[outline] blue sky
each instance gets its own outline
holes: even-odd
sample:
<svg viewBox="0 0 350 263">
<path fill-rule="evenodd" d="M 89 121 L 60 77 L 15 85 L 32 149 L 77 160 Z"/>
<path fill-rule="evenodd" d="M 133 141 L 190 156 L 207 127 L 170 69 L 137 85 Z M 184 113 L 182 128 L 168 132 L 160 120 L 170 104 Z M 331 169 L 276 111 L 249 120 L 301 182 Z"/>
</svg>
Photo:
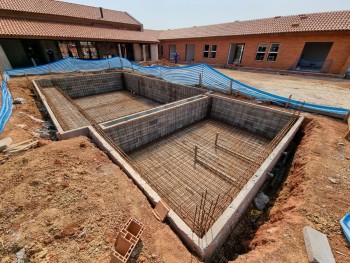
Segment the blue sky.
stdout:
<svg viewBox="0 0 350 263">
<path fill-rule="evenodd" d="M 343 10 L 350 10 L 350 0 L 267 0 L 247 0 L 243 1 L 235 0 L 178 0 L 175 1 L 162 0 L 118 0 L 63 0 L 67 2 L 107 8 L 127 12 L 143 23 L 145 28 L 150 29 L 170 29 L 220 23 L 260 18 L 317 12 Z"/>
</svg>

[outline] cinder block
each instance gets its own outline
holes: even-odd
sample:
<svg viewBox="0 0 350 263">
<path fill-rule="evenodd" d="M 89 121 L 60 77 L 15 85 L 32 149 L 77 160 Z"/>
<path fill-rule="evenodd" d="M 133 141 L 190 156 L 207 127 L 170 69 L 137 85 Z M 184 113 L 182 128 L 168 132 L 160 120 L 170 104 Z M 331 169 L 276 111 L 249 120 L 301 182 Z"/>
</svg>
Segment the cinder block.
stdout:
<svg viewBox="0 0 350 263">
<path fill-rule="evenodd" d="M 308 256 L 309 262 L 314 263 L 335 263 L 335 262 L 329 243 L 326 235 L 310 227 L 306 226 L 303 229 L 304 239 L 307 252 Z"/>
<path fill-rule="evenodd" d="M 112 248 L 111 258 L 110 263 L 126 263 L 128 260 L 133 250 L 136 246 L 144 230 L 144 225 L 135 219 L 130 218 L 121 230 L 116 240 L 114 248 Z"/>
</svg>

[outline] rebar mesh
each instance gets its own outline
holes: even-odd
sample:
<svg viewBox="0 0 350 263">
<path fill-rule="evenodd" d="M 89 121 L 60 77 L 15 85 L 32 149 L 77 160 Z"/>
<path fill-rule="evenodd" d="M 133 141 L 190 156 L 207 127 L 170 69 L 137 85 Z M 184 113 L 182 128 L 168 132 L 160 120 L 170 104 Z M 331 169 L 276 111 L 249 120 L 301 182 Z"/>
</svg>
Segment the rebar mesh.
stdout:
<svg viewBox="0 0 350 263">
<path fill-rule="evenodd" d="M 85 97 L 74 100 L 76 104 L 82 108 L 91 119 L 98 123 L 118 118 L 149 109 L 161 105 L 154 101 L 130 92 L 126 90 L 121 90 L 123 91 L 119 91 L 108 93 Z"/>
<path fill-rule="evenodd" d="M 251 177 L 288 130 L 292 121 L 281 132 L 275 139 L 271 140 L 242 129 L 211 119 L 206 119 L 198 123 L 192 125 L 129 154 L 129 160 L 140 173 L 157 191 L 169 204 L 172 209 L 179 214 L 182 218 L 193 230 L 201 238 L 227 207 L 244 185 Z"/>
</svg>

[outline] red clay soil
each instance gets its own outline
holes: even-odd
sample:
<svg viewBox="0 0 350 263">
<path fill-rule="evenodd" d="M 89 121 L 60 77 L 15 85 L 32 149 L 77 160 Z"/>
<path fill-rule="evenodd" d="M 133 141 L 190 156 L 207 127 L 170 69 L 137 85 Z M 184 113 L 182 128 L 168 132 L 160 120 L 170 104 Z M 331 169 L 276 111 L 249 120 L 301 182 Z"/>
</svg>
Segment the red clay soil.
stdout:
<svg viewBox="0 0 350 263">
<path fill-rule="evenodd" d="M 162 224 L 154 218 L 150 204 L 142 193 L 128 177 L 85 137 L 81 137 L 70 140 L 57 142 L 40 139 L 39 147 L 13 157 L 0 166 L 0 263 L 15 262 L 18 249 L 25 248 L 26 262 L 108 262 L 110 250 L 119 230 L 129 217 L 133 217 L 145 224 L 146 228 L 131 262 L 191 262 L 191 255 L 167 224 Z M 273 207 L 268 212 L 268 221 L 261 225 L 254 238 L 249 244 L 251 251 L 241 256 L 233 262 L 239 263 L 258 262 L 308 262 L 301 229 L 306 225 L 311 226 L 327 234 L 337 262 L 350 262 L 350 248 L 340 228 L 339 221 L 350 209 L 350 142 L 344 139 L 349 126 L 339 121 L 312 115 L 312 119 L 304 128 L 305 135 L 302 139 L 295 156 L 290 173 L 281 190 Z M 15 143 L 38 137 L 34 129 L 41 128 L 41 124 L 31 119 L 28 114 L 37 118 L 41 116 L 32 96 L 26 78 L 14 78 L 9 86 L 14 98 L 23 96 L 25 103 L 15 107 L 11 118 L 0 138 L 10 136 Z"/>
<path fill-rule="evenodd" d="M 248 253 L 240 256 L 234 263 L 261 262 L 308 262 L 302 231 L 303 226 L 310 226 L 326 234 L 329 240 L 336 262 L 350 262 L 350 247 L 340 227 L 339 221 L 350 209 L 350 142 L 343 138 L 348 127 L 342 122 L 320 117 L 315 117 L 304 128 L 304 136 L 296 152 L 290 173 L 273 207 L 268 212 L 268 221 L 262 225 L 249 245 L 252 250 Z"/>
</svg>

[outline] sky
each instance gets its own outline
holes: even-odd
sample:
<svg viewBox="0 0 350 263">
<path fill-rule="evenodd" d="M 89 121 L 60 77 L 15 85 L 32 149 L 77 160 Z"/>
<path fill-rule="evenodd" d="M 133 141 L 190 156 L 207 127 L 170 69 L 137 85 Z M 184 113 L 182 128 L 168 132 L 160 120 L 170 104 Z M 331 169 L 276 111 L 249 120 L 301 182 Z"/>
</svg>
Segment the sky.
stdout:
<svg viewBox="0 0 350 263">
<path fill-rule="evenodd" d="M 173 1 L 163 0 L 84 0 L 64 0 L 62 1 L 73 3 L 106 8 L 121 11 L 126 11 L 143 24 L 146 29 L 162 30 L 213 24 L 262 18 L 318 12 L 345 10 L 350 10 L 350 0 L 215 0 L 177 0 Z"/>
</svg>

